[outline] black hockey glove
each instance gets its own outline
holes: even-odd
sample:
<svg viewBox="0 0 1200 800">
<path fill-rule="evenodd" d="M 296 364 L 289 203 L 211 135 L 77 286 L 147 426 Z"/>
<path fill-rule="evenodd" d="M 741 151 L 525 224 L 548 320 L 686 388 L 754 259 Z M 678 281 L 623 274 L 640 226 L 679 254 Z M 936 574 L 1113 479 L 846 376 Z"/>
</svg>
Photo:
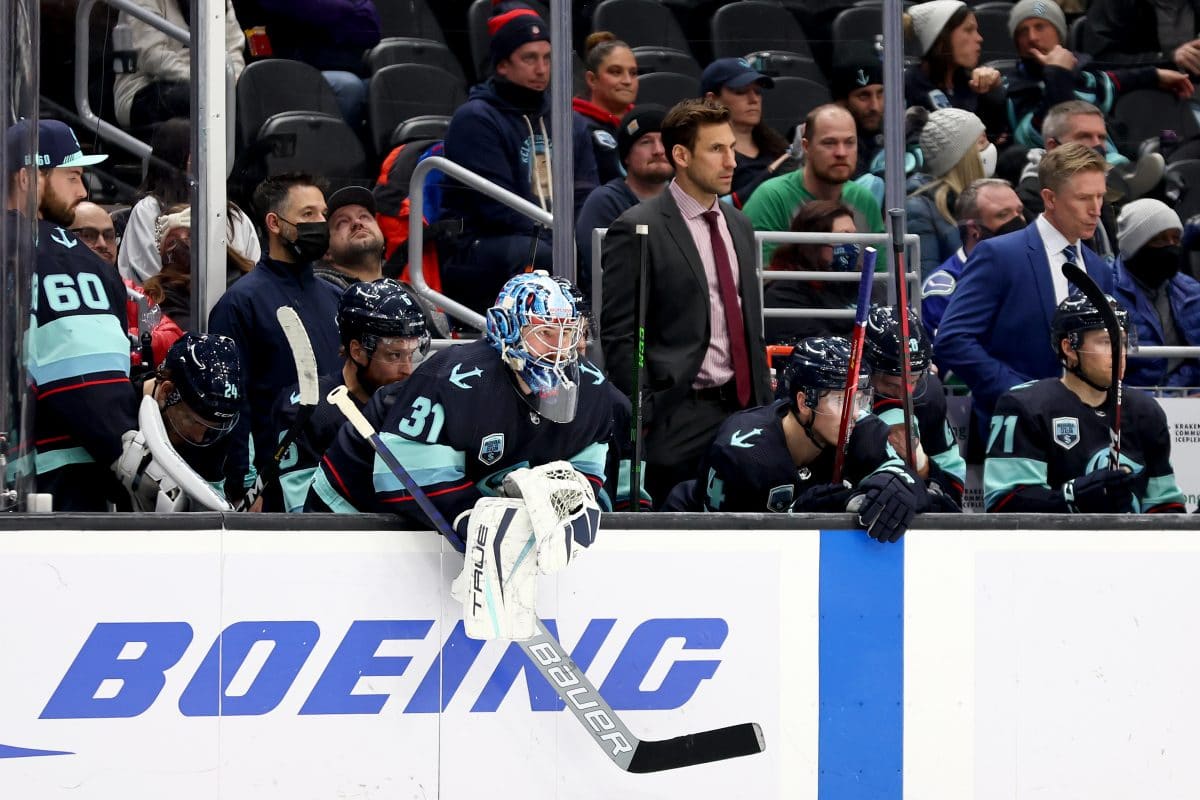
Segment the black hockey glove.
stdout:
<svg viewBox="0 0 1200 800">
<path fill-rule="evenodd" d="M 903 536 L 916 512 L 918 502 L 912 487 L 896 473 L 884 472 L 872 475 L 859 484 L 858 489 L 860 493 L 855 499 L 860 523 L 872 538 L 882 542 L 894 542 Z"/>
<path fill-rule="evenodd" d="M 1061 491 L 1071 513 L 1134 513 L 1133 490 L 1137 479 L 1130 471 L 1123 469 L 1101 469 L 1064 483 Z"/>
<path fill-rule="evenodd" d="M 949 495 L 942 491 L 940 487 L 935 484 L 932 484 L 927 487 L 927 493 L 929 504 L 927 511 L 934 513 L 961 513 L 962 509 L 958 503 Z"/>
<path fill-rule="evenodd" d="M 790 509 L 790 513 L 840 513 L 845 511 L 847 503 L 851 496 L 852 490 L 841 483 L 816 484 L 805 490 L 793 503 Z"/>
</svg>

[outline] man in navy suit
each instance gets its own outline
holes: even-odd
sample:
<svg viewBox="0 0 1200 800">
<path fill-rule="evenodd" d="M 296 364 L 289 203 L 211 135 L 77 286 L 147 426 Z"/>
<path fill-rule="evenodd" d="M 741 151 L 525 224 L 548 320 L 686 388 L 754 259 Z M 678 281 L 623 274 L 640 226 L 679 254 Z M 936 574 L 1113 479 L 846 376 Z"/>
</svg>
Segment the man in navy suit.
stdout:
<svg viewBox="0 0 1200 800">
<path fill-rule="evenodd" d="M 1109 165 L 1099 153 L 1081 144 L 1068 143 L 1046 154 L 1038 167 L 1045 211 L 1023 230 L 983 241 L 972 251 L 937 332 L 934 357 L 941 368 L 957 374 L 971 389 L 977 432 L 983 432 L 998 398 L 1012 387 L 1025 382 L 1060 375 L 1061 368 L 1053 351 L 1044 344 L 1056 306 L 1073 291 L 1061 270 L 1065 262 L 1081 263 L 1104 292 L 1113 292 L 1112 267 L 1080 242 L 1095 234 L 1106 189 L 1105 175 Z"/>
</svg>

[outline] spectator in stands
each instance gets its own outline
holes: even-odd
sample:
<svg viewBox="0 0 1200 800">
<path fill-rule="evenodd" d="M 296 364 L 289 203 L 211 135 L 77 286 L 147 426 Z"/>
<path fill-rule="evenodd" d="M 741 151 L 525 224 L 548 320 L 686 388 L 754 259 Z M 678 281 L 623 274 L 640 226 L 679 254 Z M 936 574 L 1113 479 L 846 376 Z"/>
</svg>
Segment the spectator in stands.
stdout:
<svg viewBox="0 0 1200 800">
<path fill-rule="evenodd" d="M 446 135 L 445 156 L 498 185 L 549 211 L 551 199 L 550 118 L 549 100 L 550 54 L 549 27 L 533 10 L 519 6 L 489 19 L 490 53 L 495 75 L 471 90 L 468 101 L 455 112 Z M 461 218 L 464 232 L 443 268 L 443 285 L 448 295 L 481 312 L 490 306 L 509 277 L 531 266 L 551 268 L 551 234 L 524 215 L 475 191 L 453 185 L 445 191 L 443 219 Z M 559 132 L 560 143 L 570 142 L 574 152 L 574 210 L 577 217 L 585 198 L 597 185 L 595 160 L 586 125 L 576 116 L 571 133 Z"/>
<path fill-rule="evenodd" d="M 858 284 L 840 282 L 772 280 L 764 284 L 764 307 L 794 309 L 853 309 L 857 304 Z M 782 244 L 773 252 L 768 270 L 775 271 L 851 272 L 858 270 L 861 247 L 845 243 L 832 245 Z M 765 321 L 766 338 L 769 344 L 792 344 L 809 336 L 847 336 L 853 327 L 852 320 L 813 318 L 790 318 L 768 317 Z M 831 201 L 815 200 L 801 206 L 789 228 L 793 232 L 849 234 L 856 233 L 853 212 L 849 207 Z"/>
<path fill-rule="evenodd" d="M 970 256 L 937 332 L 934 355 L 943 370 L 951 370 L 970 387 L 974 403 L 975 433 L 982 436 L 998 397 L 1019 383 L 1059 375 L 1059 363 L 1043 340 L 1058 303 L 1065 299 L 1070 290 L 1061 266 L 1068 261 L 1082 265 L 1104 291 L 1112 293 L 1112 268 L 1081 242 L 1094 234 L 1106 188 L 1107 162 L 1094 150 L 1075 143 L 1063 145 L 1048 153 L 1039 165 L 1045 211 L 1027 228 L 979 243 Z"/>
<path fill-rule="evenodd" d="M 813 109 L 806 118 L 802 146 L 805 157 L 804 170 L 768 179 L 757 189 L 745 208 L 745 212 L 758 231 L 787 231 L 802 204 L 819 199 L 843 204 L 853 210 L 856 229 L 861 232 L 879 233 L 884 231 L 880 208 L 868 189 L 850 181 L 855 171 L 857 155 L 857 138 L 855 121 L 850 112 L 838 105 L 828 104 Z M 764 257 L 769 260 L 776 245 L 764 244 Z"/>
<path fill-rule="evenodd" d="M 255 482 L 250 458 L 267 459 L 274 448 L 274 429 L 270 419 L 271 409 L 281 389 L 298 380 L 290 349 L 275 315 L 281 305 L 293 306 L 301 317 L 315 354 L 319 373 L 325 374 L 340 366 L 338 330 L 335 321 L 340 293 L 334 285 L 313 275 L 313 264 L 329 249 L 329 230 L 325 215 L 326 203 L 322 187 L 312 176 L 291 172 L 266 179 L 254 191 L 254 207 L 260 211 L 268 239 L 268 250 L 252 271 L 227 290 L 210 313 L 209 331 L 231 337 L 237 345 L 248 380 L 242 416 L 231 451 L 227 491 L 235 500 Z"/>
<path fill-rule="evenodd" d="M 858 152 L 855 179 L 868 173 L 876 156 L 883 151 L 883 129 L 884 97 L 882 63 L 873 46 L 851 42 L 835 52 L 830 84 L 830 90 L 833 101 L 847 109 L 854 118 L 858 140 Z"/>
<path fill-rule="evenodd" d="M 83 201 L 76 206 L 72 225 L 70 231 L 89 248 L 111 266 L 115 266 L 117 257 L 117 238 L 111 215 L 102 207 L 89 201 Z"/>
<path fill-rule="evenodd" d="M 983 123 L 976 115 L 960 109 L 948 108 L 932 112 L 920 135 L 920 143 L 927 173 L 913 178 L 906 204 L 908 232 L 920 236 L 920 274 L 925 278 L 956 252 L 962 244 L 953 210 L 958 197 L 972 182 L 986 177 L 980 147 L 991 148 L 993 167 L 995 156 L 994 146 L 987 141 Z"/>
<path fill-rule="evenodd" d="M 905 70 L 905 105 L 925 107 L 931 111 L 952 107 L 972 112 L 984 120 L 988 130 L 998 132 L 1007 130 L 1004 103 L 1004 88 L 1001 74 L 995 68 L 979 65 L 982 40 L 975 14 L 969 6 L 959 0 L 932 0 L 912 7 L 905 16 L 905 30 L 918 41 L 921 61 Z"/>
<path fill-rule="evenodd" d="M 781 135 L 762 120 L 763 106 L 763 90 L 775 87 L 773 79 L 754 70 L 745 58 L 721 58 L 711 63 L 703 72 L 701 78 L 701 95 L 714 99 L 730 108 L 732 125 L 736 139 L 735 154 L 737 161 L 732 188 L 729 198 L 737 208 L 744 208 L 746 202 L 760 184 L 775 175 L 792 171 L 788 142 Z"/>
<path fill-rule="evenodd" d="M 1194 2 L 1186 0 L 1090 0 L 1084 32 L 1083 49 L 1103 65 L 1151 65 L 1176 68 L 1190 75 L 1200 75 L 1200 15 Z"/>
<path fill-rule="evenodd" d="M 1026 224 L 1022 205 L 1011 185 L 1006 180 L 995 178 L 984 178 L 973 181 L 958 197 L 954 208 L 962 246 L 939 266 L 923 283 L 922 290 L 921 320 L 932 342 L 967 259 L 979 242 L 1023 229 Z"/>
<path fill-rule="evenodd" d="M 139 189 L 140 198 L 130 211 L 122 240 L 117 263 L 122 276 L 142 285 L 162 268 L 155 228 L 156 222 L 171 205 L 190 203 L 188 179 L 190 168 L 191 125 L 187 118 L 173 118 L 163 123 L 157 128 L 151 141 L 152 151 L 145 177 Z M 250 264 L 256 263 L 261 255 L 261 246 L 252 222 L 236 205 L 230 203 L 228 210 L 228 240 L 231 247 Z"/>
<path fill-rule="evenodd" d="M 1119 94 L 1137 89 L 1158 88 L 1189 98 L 1194 91 L 1190 79 L 1182 72 L 1148 66 L 1130 69 L 1102 70 L 1095 67 L 1088 55 L 1077 55 L 1063 46 L 1067 39 L 1067 22 L 1062 10 L 1057 3 L 1046 0 L 1022 0 L 1013 6 L 1009 14 L 1008 27 L 1020 58 L 1005 75 L 1009 117 L 1015 126 L 1014 141 L 1024 147 L 1043 147 L 1042 124 L 1050 108 L 1058 103 L 1076 99 L 1094 103 L 1104 114 L 1110 113 Z"/>
<path fill-rule="evenodd" d="M 632 109 L 638 90 L 638 65 L 630 47 L 610 32 L 598 31 L 588 35 L 584 46 L 587 69 L 584 76 L 589 90 L 589 98 L 573 98 L 573 109 L 589 130 L 600 185 L 621 177 L 624 173 L 619 157 L 616 137 L 621 118 Z"/>
<path fill-rule="evenodd" d="M 1174 210 L 1156 199 L 1140 199 L 1125 205 L 1118 219 L 1118 230 L 1121 249 L 1117 267 L 1115 298 L 1129 312 L 1139 346 L 1194 346 L 1200 344 L 1200 282 L 1180 272 L 1182 223 Z M 1131 360 L 1125 375 L 1125 383 L 1136 386 L 1200 386 L 1200 361 L 1194 358 L 1139 359 Z"/>
<path fill-rule="evenodd" d="M 332 88 L 346 122 L 356 129 L 362 128 L 365 118 L 368 89 L 364 53 L 381 40 L 381 23 L 375 4 L 370 0 L 239 0 L 242 20 L 246 27 L 265 26 L 269 52 L 255 54 L 302 61 L 318 69 Z"/>
<path fill-rule="evenodd" d="M 645 395 L 646 489 L 659 506 L 676 483 L 695 476 L 712 436 L 731 411 L 767 402 L 771 390 L 759 322 L 761 315 L 752 225 L 741 212 L 717 198 L 730 192 L 736 162 L 729 110 L 715 101 L 691 99 L 680 102 L 669 111 L 662 124 L 662 142 L 677 172 L 667 191 L 629 209 L 610 225 L 603 252 L 603 303 L 601 334 L 605 358 L 613 383 L 627 395 L 632 393 L 635 317 L 634 281 L 639 266 L 642 238 L 635 233 L 638 225 L 648 225 L 646 266 L 649 284 L 645 333 Z"/>
<path fill-rule="evenodd" d="M 121 127 L 143 128 L 174 117 L 190 117 L 190 54 L 188 46 L 123 11 L 118 16 L 118 23 L 128 25 L 131 30 L 136 58 L 136 69 L 132 72 L 116 74 L 113 87 L 114 112 Z M 245 38 L 231 1 L 225 0 L 225 46 L 226 56 L 233 69 L 235 79 L 239 77 L 245 65 L 243 53 Z M 134 0 L 143 10 L 186 30 L 190 28 L 192 7 L 189 0 Z"/>
<path fill-rule="evenodd" d="M 664 190 L 675 172 L 662 144 L 661 127 L 666 110 L 660 106 L 648 104 L 635 107 L 622 120 L 617 132 L 618 153 L 627 175 L 612 180 L 593 191 L 584 203 L 576 225 L 576 236 L 579 254 L 580 278 L 578 283 L 586 295 L 591 293 L 591 236 L 594 228 L 606 228 L 627 209 L 642 201 L 656 196 Z"/>
<path fill-rule="evenodd" d="M 191 267 L 190 206 L 177 205 L 169 208 L 156 222 L 156 238 L 161 267 L 160 271 L 148 279 L 144 287 L 146 295 L 182 330 L 193 330 L 193 310 L 191 292 Z"/>
</svg>

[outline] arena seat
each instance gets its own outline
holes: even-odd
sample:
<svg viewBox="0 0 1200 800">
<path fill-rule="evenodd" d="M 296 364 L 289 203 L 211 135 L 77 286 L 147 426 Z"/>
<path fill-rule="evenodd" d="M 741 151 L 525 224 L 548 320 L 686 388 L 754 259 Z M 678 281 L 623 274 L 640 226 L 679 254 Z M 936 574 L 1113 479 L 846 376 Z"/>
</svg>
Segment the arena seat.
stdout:
<svg viewBox="0 0 1200 800">
<path fill-rule="evenodd" d="M 382 67 L 370 80 L 368 111 L 371 139 L 377 155 L 384 155 L 389 149 L 392 136 L 398 125 L 413 117 L 428 115 L 452 116 L 456 108 L 466 100 L 466 87 L 461 79 L 436 66 L 425 64 L 409 63 Z"/>
<path fill-rule="evenodd" d="M 410 37 L 445 42 L 446 38 L 441 26 L 426 0 L 375 0 L 374 4 L 380 16 L 382 34 L 383 38 L 394 37 Z"/>
<path fill-rule="evenodd" d="M 692 76 L 699 80 L 702 70 L 699 64 L 691 54 L 670 48 L 651 46 L 641 46 L 632 48 L 637 62 L 639 75 L 643 77 L 648 74 L 658 72 L 670 72 Z"/>
<path fill-rule="evenodd" d="M 1182 143 L 1200 135 L 1200 122 L 1196 119 L 1195 105 L 1186 101 L 1181 101 L 1171 94 L 1154 89 L 1142 89 L 1125 93 L 1119 97 L 1109 117 L 1109 136 L 1120 151 L 1129 157 L 1135 157 L 1141 142 L 1149 138 L 1159 137 L 1163 131 L 1174 131 Z"/>
<path fill-rule="evenodd" d="M 236 99 L 238 142 L 240 148 L 245 149 L 257 138 L 263 125 L 273 116 L 282 112 L 301 111 L 320 113 L 341 119 L 341 112 L 332 89 L 317 69 L 303 62 L 284 59 L 268 59 L 249 63 L 239 78 L 236 89 Z"/>
<path fill-rule="evenodd" d="M 444 43 L 430 40 L 408 37 L 390 37 L 382 40 L 366 56 L 368 69 L 372 74 L 387 66 L 412 63 L 436 66 L 465 81 L 465 76 L 459 60 Z"/>
<path fill-rule="evenodd" d="M 809 112 L 818 105 L 831 102 L 831 96 L 829 90 L 824 84 L 798 77 L 781 77 L 775 79 L 775 88 L 765 96 L 763 106 L 763 120 L 785 137 L 790 129 L 802 122 Z"/>
<path fill-rule="evenodd" d="M 811 58 L 812 54 L 803 30 L 792 14 L 779 3 L 762 0 L 742 0 L 717 10 L 710 22 L 714 58 L 741 57 L 755 51 L 779 51 Z"/>
<path fill-rule="evenodd" d="M 827 79 L 815 61 L 811 58 L 779 51 L 763 51 L 749 54 L 745 57 L 757 71 L 774 78 L 781 77 L 796 77 L 805 78 L 818 83 L 826 83 Z"/>
<path fill-rule="evenodd" d="M 658 72 L 644 76 L 639 80 L 638 103 L 656 103 L 669 108 L 682 100 L 700 97 L 700 84 L 698 78 L 682 74 L 666 72 Z"/>
<path fill-rule="evenodd" d="M 973 8 L 979 27 L 979 31 L 983 39 L 981 54 L 981 60 L 1008 58 L 1015 58 L 1017 55 L 1012 36 L 1008 33 L 1008 18 L 1013 6 L 1011 2 L 983 2 Z"/>
<path fill-rule="evenodd" d="M 298 171 L 322 177 L 327 181 L 330 193 L 345 186 L 354 184 L 369 185 L 372 176 L 363 147 L 357 136 L 341 118 L 319 113 L 300 111 L 290 111 L 273 115 L 263 125 L 258 135 L 259 142 L 269 145 L 263 157 L 263 163 L 267 175 Z"/>
<path fill-rule="evenodd" d="M 452 116 L 438 115 L 420 115 L 408 119 L 398 125 L 391 135 L 390 147 L 394 147 L 421 139 L 440 139 L 444 138 Z"/>
<path fill-rule="evenodd" d="M 672 48 L 687 53 L 692 53 L 690 44 L 682 28 L 669 8 L 653 0 L 603 0 L 596 6 L 593 18 L 593 31 L 609 30 L 632 47 L 651 46 Z"/>
</svg>

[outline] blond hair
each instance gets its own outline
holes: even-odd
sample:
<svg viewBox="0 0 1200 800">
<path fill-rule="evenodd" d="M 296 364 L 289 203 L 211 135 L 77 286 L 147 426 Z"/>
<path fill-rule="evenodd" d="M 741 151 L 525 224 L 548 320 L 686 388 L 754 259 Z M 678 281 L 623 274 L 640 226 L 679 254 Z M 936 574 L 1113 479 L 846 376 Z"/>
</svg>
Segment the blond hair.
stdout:
<svg viewBox="0 0 1200 800">
<path fill-rule="evenodd" d="M 1097 171 L 1105 175 L 1110 168 L 1103 156 L 1094 150 L 1080 143 L 1066 143 L 1043 155 L 1038 167 L 1038 177 L 1042 187 L 1056 192 L 1060 191 L 1063 185 L 1078 173 L 1089 171 Z"/>
<path fill-rule="evenodd" d="M 951 193 L 957 197 L 976 181 L 985 177 L 978 149 L 973 145 L 945 175 L 919 188 L 913 194 L 931 194 L 935 206 L 940 215 L 948 222 L 953 225 L 957 223 L 957 219 L 952 208 Z"/>
</svg>

